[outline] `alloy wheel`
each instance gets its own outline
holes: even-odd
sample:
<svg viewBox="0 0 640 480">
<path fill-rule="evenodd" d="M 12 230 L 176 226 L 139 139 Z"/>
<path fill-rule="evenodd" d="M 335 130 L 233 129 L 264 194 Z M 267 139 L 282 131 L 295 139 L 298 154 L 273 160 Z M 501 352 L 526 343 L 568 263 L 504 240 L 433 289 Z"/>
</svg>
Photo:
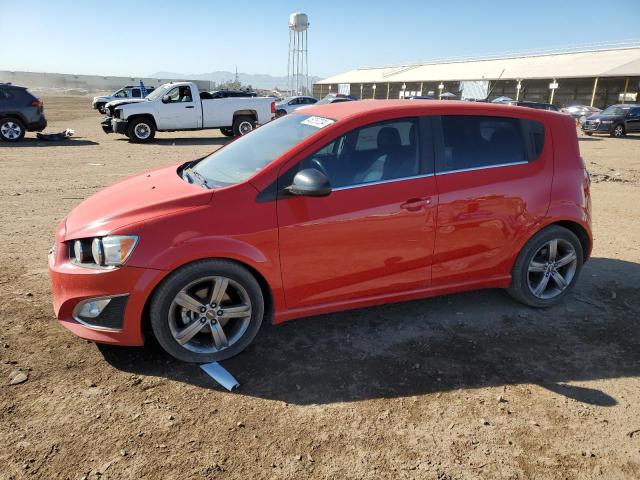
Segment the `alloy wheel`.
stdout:
<svg viewBox="0 0 640 480">
<path fill-rule="evenodd" d="M 619 125 L 615 127 L 614 131 L 614 135 L 617 137 L 622 137 L 624 133 L 624 129 L 623 129 L 622 125 Z"/>
<path fill-rule="evenodd" d="M 252 305 L 248 294 L 244 287 L 237 282 L 229 278 L 221 276 L 213 276 L 199 279 L 190 283 L 180 290 L 173 300 L 169 309 L 168 320 L 170 330 L 176 342 L 186 349 L 196 353 L 215 353 L 230 347 L 240 340 L 249 326 L 252 313 Z"/>
<path fill-rule="evenodd" d="M 149 126 L 148 125 L 143 123 L 140 123 L 136 125 L 134 130 L 135 132 L 136 137 L 142 140 L 147 139 L 150 135 L 151 131 Z"/>
<path fill-rule="evenodd" d="M 577 255 L 574 247 L 569 241 L 562 239 L 553 239 L 541 246 L 533 256 L 528 267 L 528 285 L 532 294 L 538 298 L 546 300 L 555 298 L 568 288 L 572 281 L 575 275 L 577 264 Z"/>
<path fill-rule="evenodd" d="M 244 135 L 251 132 L 253 129 L 253 125 L 251 122 L 247 121 L 243 121 L 239 124 L 238 128 L 238 132 L 239 131 L 241 135 Z"/>
<path fill-rule="evenodd" d="M 5 138 L 9 140 L 14 140 L 20 137 L 22 131 L 21 126 L 16 123 L 12 121 L 8 121 L 3 123 L 0 127 L 0 134 Z"/>
</svg>

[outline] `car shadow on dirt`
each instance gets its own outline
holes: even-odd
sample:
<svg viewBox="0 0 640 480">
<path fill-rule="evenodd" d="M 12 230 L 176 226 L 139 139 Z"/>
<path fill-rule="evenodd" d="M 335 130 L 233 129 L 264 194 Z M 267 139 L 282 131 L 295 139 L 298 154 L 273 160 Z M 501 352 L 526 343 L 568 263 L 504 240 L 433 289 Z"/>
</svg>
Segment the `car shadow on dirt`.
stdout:
<svg viewBox="0 0 640 480">
<path fill-rule="evenodd" d="M 603 391 L 565 383 L 640 375 L 640 324 L 634 320 L 640 312 L 640 264 L 595 257 L 587 264 L 576 290 L 559 305 L 546 310 L 531 309 L 516 303 L 501 290 L 486 290 L 302 319 L 277 326 L 266 325 L 251 346 L 242 354 L 223 363 L 241 382 L 239 394 L 299 404 L 320 404 L 410 396 L 461 389 L 520 384 L 537 384 L 554 392 L 585 403 L 602 406 L 615 405 L 618 401 Z M 158 376 L 207 388 L 219 388 L 196 366 L 174 361 L 157 346 L 150 345 L 145 348 L 100 347 L 105 359 L 114 367 L 131 373 Z"/>
<path fill-rule="evenodd" d="M 18 142 L 4 142 L 0 141 L 0 148 L 5 147 L 23 148 L 34 147 L 49 147 L 62 146 L 66 147 L 69 146 L 83 146 L 98 145 L 100 143 L 84 139 L 81 137 L 73 137 L 58 141 L 43 141 L 36 138 L 26 137 Z"/>
<path fill-rule="evenodd" d="M 223 146 L 231 142 L 234 139 L 225 137 L 223 138 L 219 137 L 211 138 L 156 138 L 147 145 L 161 145 L 194 146 L 206 145 L 217 146 Z M 117 141 L 126 142 L 130 141 L 125 137 L 121 138 L 118 138 Z"/>
</svg>

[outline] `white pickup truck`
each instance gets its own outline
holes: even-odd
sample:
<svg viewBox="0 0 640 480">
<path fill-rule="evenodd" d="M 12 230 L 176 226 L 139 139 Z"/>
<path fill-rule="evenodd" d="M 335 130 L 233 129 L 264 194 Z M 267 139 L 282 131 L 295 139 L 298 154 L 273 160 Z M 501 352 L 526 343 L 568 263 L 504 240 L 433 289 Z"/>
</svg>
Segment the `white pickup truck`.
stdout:
<svg viewBox="0 0 640 480">
<path fill-rule="evenodd" d="M 200 92 L 196 84 L 189 82 L 177 82 L 165 84 L 157 88 L 143 100 L 133 98 L 130 103 L 124 100 L 107 104 L 106 109 L 111 115 L 102 121 L 102 128 L 107 133 L 113 132 L 127 135 L 132 142 L 140 143 L 147 142 L 153 139 L 156 131 L 178 131 L 185 130 L 218 129 L 226 136 L 239 136 L 250 132 L 257 126 L 268 122 L 275 117 L 275 103 L 272 97 L 239 97 L 215 98 L 208 92 Z"/>
</svg>

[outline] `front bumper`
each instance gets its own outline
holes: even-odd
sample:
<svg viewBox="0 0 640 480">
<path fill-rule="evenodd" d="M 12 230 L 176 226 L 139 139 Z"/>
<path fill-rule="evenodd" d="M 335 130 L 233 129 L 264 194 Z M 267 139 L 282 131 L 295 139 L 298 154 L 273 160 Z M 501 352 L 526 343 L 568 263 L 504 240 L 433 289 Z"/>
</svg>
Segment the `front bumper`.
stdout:
<svg viewBox="0 0 640 480">
<path fill-rule="evenodd" d="M 113 118 L 111 122 L 112 128 L 113 133 L 126 134 L 128 129 L 128 121 L 115 118 Z"/>
<path fill-rule="evenodd" d="M 609 133 L 614 123 L 603 124 L 602 122 L 591 122 L 586 120 L 582 123 L 581 128 L 583 132 L 596 133 Z"/>
<path fill-rule="evenodd" d="M 104 132 L 108 134 L 113 133 L 112 121 L 112 117 L 105 117 L 101 122 L 101 126 Z"/>
<path fill-rule="evenodd" d="M 81 338 L 100 343 L 136 346 L 143 344 L 142 319 L 145 303 L 162 273 L 156 270 L 126 266 L 114 269 L 93 269 L 78 266 L 70 262 L 66 243 L 59 242 L 49 253 L 49 270 L 51 281 L 54 310 L 60 324 Z M 106 297 L 118 298 L 123 301 L 112 302 L 112 308 L 107 307 L 98 319 L 84 321 L 78 317 L 78 304 L 86 300 Z"/>
</svg>

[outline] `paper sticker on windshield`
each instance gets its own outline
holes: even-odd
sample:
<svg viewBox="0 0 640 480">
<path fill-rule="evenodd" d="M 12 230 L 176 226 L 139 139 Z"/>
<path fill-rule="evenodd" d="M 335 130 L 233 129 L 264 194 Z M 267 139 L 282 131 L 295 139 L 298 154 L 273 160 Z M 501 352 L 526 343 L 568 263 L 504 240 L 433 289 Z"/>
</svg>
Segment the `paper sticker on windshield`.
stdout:
<svg viewBox="0 0 640 480">
<path fill-rule="evenodd" d="M 325 127 L 335 122 L 335 120 L 330 119 L 322 117 L 315 116 L 311 116 L 301 122 L 301 124 L 311 126 L 320 129 Z"/>
</svg>

